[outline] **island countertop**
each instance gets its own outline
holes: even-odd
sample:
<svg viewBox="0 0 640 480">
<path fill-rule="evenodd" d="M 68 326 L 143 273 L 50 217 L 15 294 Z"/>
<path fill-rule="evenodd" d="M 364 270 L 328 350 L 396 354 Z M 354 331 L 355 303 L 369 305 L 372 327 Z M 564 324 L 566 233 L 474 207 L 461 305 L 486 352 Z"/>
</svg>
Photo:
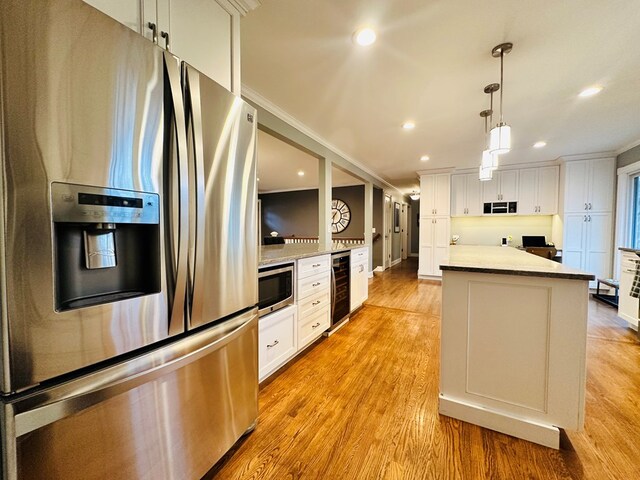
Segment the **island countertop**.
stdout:
<svg viewBox="0 0 640 480">
<path fill-rule="evenodd" d="M 351 250 L 369 246 L 364 244 L 349 244 L 335 243 L 330 246 L 322 245 L 318 243 L 296 243 L 294 244 L 286 244 L 262 246 L 260 248 L 259 266 L 295 260 L 302 258 Z"/>
<path fill-rule="evenodd" d="M 576 280 L 595 280 L 595 275 L 581 271 L 550 260 L 509 247 L 491 246 L 456 245 L 450 247 L 449 257 L 441 263 L 440 268 L 444 271 L 458 271 L 512 275 L 571 279 Z"/>
</svg>

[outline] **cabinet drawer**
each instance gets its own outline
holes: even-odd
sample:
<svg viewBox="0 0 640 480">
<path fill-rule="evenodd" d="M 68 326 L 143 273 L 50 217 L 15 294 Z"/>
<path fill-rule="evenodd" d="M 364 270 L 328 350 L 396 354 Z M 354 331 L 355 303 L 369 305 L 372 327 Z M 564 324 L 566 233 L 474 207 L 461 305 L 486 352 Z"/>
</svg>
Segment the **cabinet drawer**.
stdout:
<svg viewBox="0 0 640 480">
<path fill-rule="evenodd" d="M 259 376 L 261 381 L 283 364 L 296 353 L 297 349 L 296 323 L 297 311 L 297 307 L 293 305 L 259 319 Z"/>
<path fill-rule="evenodd" d="M 304 319 L 299 323 L 298 332 L 298 344 L 300 350 L 305 347 L 314 340 L 318 338 L 322 333 L 330 327 L 330 307 L 328 306 L 320 311 L 309 317 Z"/>
<path fill-rule="evenodd" d="M 318 311 L 330 305 L 330 295 L 328 291 L 326 292 L 322 292 L 307 297 L 298 303 L 298 316 L 299 322 L 304 322 L 306 318 L 314 314 Z"/>
<path fill-rule="evenodd" d="M 318 256 L 300 259 L 298 260 L 297 271 L 298 278 L 304 278 L 322 272 L 329 272 L 331 265 L 331 255 L 321 255 L 323 256 Z"/>
<path fill-rule="evenodd" d="M 330 292 L 330 277 L 331 279 L 330 271 L 326 271 L 315 275 L 304 278 L 298 278 L 297 289 L 298 294 L 297 296 L 298 302 L 300 302 L 307 297 L 316 294 L 326 292 Z"/>
<path fill-rule="evenodd" d="M 621 272 L 627 271 L 631 271 L 628 273 L 635 273 L 637 264 L 640 262 L 640 258 L 634 253 L 624 252 L 621 257 Z"/>
<path fill-rule="evenodd" d="M 363 263 L 368 261 L 368 249 L 369 248 L 365 247 L 363 248 L 353 249 L 351 252 L 351 264 L 353 265 L 357 263 Z"/>
</svg>

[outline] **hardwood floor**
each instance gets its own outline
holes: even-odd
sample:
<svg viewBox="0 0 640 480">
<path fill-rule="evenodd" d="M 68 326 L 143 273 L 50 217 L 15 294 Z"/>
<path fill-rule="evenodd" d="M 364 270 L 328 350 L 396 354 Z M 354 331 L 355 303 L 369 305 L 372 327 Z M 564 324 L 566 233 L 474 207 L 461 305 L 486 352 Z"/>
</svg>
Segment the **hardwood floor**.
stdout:
<svg viewBox="0 0 640 480">
<path fill-rule="evenodd" d="M 587 369 L 586 427 L 582 433 L 566 432 L 560 452 L 439 415 L 438 410 L 440 284 L 416 279 L 417 264 L 411 259 L 372 279 L 368 303 L 341 329 L 318 344 L 261 388 L 259 397 L 260 413 L 256 430 L 237 444 L 206 478 L 225 479 L 577 479 L 640 479 L 640 346 L 633 332 L 624 327 L 612 308 L 590 301 Z"/>
</svg>

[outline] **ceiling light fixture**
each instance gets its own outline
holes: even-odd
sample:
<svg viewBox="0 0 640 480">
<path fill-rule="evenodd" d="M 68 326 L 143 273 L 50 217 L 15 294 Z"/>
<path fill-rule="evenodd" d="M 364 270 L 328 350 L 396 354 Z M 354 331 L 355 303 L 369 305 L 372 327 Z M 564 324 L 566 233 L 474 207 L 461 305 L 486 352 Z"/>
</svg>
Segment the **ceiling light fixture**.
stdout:
<svg viewBox="0 0 640 480">
<path fill-rule="evenodd" d="M 412 200 L 418 200 L 420 197 L 420 193 L 415 191 L 414 191 L 409 195 Z"/>
<path fill-rule="evenodd" d="M 431 158 L 427 155 L 424 155 L 420 157 L 420 161 L 421 161 L 425 162 L 429 160 Z"/>
<path fill-rule="evenodd" d="M 487 125 L 487 119 L 489 119 L 488 125 L 493 125 L 493 94 L 501 88 L 500 84 L 492 83 L 484 87 L 484 93 L 489 94 L 490 96 L 490 109 L 480 112 L 480 117 L 484 118 L 485 136 L 485 145 L 487 148 L 483 151 L 481 164 L 486 168 L 493 170 L 498 170 L 499 162 L 498 154 L 492 153 L 490 147 L 490 135 L 489 137 L 489 141 L 486 140 L 488 128 Z"/>
<path fill-rule="evenodd" d="M 368 46 L 372 44 L 376 41 L 377 36 L 374 30 L 368 27 L 359 29 L 354 33 L 353 37 L 356 43 L 361 46 Z"/>
<path fill-rule="evenodd" d="M 589 97 L 597 94 L 601 92 L 603 88 L 602 86 L 593 86 L 585 89 L 580 92 L 579 95 L 581 97 Z"/>
<path fill-rule="evenodd" d="M 534 142 L 533 147 L 538 149 L 541 148 L 545 147 L 547 145 L 545 141 L 539 141 L 535 143 Z"/>
<path fill-rule="evenodd" d="M 497 155 L 492 155 L 488 149 L 486 149 L 482 152 L 482 156 L 481 163 L 479 169 L 479 181 L 487 181 L 492 179 L 494 160 L 495 158 L 496 169 L 497 167 Z M 485 140 L 486 142 L 487 128 L 487 118 L 492 115 L 492 110 L 491 109 L 487 110 L 480 111 L 480 116 L 484 118 L 485 124 Z M 485 93 L 489 87 L 489 86 L 485 88 Z M 493 93 L 494 89 L 490 92 Z M 497 85 L 496 83 L 491 85 Z"/>
<path fill-rule="evenodd" d="M 406 130 L 411 130 L 415 128 L 415 123 L 412 121 L 407 121 L 402 124 L 402 128 Z"/>
<path fill-rule="evenodd" d="M 504 87 L 503 72 L 504 56 L 512 51 L 513 43 L 503 43 L 493 48 L 491 53 L 494 58 L 500 57 L 500 113 L 499 122 L 495 127 L 491 129 L 490 138 L 490 150 L 492 154 L 497 155 L 503 154 L 509 152 L 511 148 L 511 127 L 504 122 L 503 115 L 503 95 Z"/>
<path fill-rule="evenodd" d="M 301 170 L 297 172 L 298 176 L 302 177 L 303 176 L 305 175 L 305 172 Z"/>
</svg>

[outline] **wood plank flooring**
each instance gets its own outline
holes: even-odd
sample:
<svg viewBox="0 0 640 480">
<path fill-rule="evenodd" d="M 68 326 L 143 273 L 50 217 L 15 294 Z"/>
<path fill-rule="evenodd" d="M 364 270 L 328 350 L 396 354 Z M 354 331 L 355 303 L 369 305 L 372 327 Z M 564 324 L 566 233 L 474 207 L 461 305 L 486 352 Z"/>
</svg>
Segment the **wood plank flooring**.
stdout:
<svg viewBox="0 0 640 480">
<path fill-rule="evenodd" d="M 416 262 L 411 259 L 370 280 L 369 301 L 344 327 L 296 360 L 260 389 L 260 412 L 256 431 L 242 439 L 205 478 L 212 479 L 605 479 L 640 479 L 640 346 L 633 332 L 627 329 L 611 307 L 590 301 L 587 369 L 586 427 L 583 432 L 566 432 L 560 452 L 439 415 L 438 406 L 440 307 L 440 283 L 416 279 Z"/>
</svg>

